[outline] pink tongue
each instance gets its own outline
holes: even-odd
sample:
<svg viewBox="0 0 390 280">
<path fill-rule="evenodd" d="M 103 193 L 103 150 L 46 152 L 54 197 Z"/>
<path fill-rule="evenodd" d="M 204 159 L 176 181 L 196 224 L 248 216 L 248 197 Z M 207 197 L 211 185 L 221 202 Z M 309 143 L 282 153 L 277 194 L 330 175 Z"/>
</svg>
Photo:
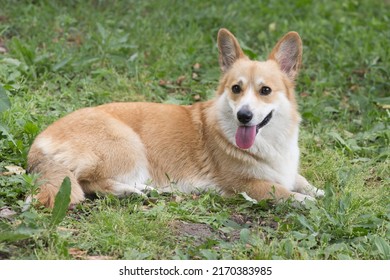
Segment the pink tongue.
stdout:
<svg viewBox="0 0 390 280">
<path fill-rule="evenodd" d="M 242 149 L 249 149 L 253 144 L 255 140 L 256 132 L 256 126 L 239 126 L 236 133 L 235 137 L 237 146 Z"/>
</svg>

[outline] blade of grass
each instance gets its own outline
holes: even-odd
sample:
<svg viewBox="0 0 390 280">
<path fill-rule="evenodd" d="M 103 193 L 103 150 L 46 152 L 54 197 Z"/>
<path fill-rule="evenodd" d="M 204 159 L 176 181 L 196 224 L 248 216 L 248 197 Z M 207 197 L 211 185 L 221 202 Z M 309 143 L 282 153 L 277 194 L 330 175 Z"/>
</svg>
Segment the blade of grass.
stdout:
<svg viewBox="0 0 390 280">
<path fill-rule="evenodd" d="M 0 113 L 10 108 L 10 101 L 3 87 L 0 84 Z"/>
</svg>

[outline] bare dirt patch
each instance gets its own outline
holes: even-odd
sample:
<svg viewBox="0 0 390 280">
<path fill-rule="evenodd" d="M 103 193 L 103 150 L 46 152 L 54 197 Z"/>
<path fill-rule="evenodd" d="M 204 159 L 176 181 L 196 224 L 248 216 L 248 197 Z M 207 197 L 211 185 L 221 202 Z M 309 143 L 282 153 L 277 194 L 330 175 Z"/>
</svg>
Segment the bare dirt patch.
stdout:
<svg viewBox="0 0 390 280">
<path fill-rule="evenodd" d="M 196 245 L 200 245 L 209 239 L 219 239 L 218 235 L 215 230 L 213 230 L 210 226 L 206 224 L 186 222 L 184 221 L 175 220 L 170 223 L 170 225 L 173 229 L 175 234 L 179 236 L 194 238 L 195 242 Z"/>
<path fill-rule="evenodd" d="M 195 245 L 200 245 L 210 239 L 218 240 L 222 240 L 226 242 L 234 242 L 240 239 L 240 232 L 243 228 L 247 228 L 270 227 L 276 229 L 278 225 L 275 221 L 271 220 L 267 220 L 260 218 L 255 218 L 248 216 L 236 213 L 234 213 L 229 219 L 234 222 L 240 226 L 239 228 L 235 228 L 228 231 L 219 230 L 214 228 L 207 224 L 176 220 L 171 222 L 170 224 L 176 236 L 182 237 L 186 237 L 193 238 L 195 242 Z"/>
</svg>

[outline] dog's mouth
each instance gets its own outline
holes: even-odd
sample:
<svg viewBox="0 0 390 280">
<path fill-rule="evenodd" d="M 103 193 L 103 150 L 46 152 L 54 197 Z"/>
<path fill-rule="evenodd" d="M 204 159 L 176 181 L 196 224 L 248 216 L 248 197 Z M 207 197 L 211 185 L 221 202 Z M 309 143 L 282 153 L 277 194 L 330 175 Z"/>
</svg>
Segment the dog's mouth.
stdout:
<svg viewBox="0 0 390 280">
<path fill-rule="evenodd" d="M 251 126 L 239 126 L 236 132 L 235 138 L 237 146 L 242 149 L 248 149 L 254 144 L 255 138 L 257 134 L 260 129 L 261 128 L 268 124 L 271 119 L 273 115 L 273 111 L 271 111 L 259 124 Z"/>
<path fill-rule="evenodd" d="M 258 133 L 259 129 L 263 127 L 268 124 L 271 119 L 273 115 L 273 110 L 262 120 L 264 121 L 260 122 L 257 126 L 256 124 L 256 134 Z"/>
</svg>

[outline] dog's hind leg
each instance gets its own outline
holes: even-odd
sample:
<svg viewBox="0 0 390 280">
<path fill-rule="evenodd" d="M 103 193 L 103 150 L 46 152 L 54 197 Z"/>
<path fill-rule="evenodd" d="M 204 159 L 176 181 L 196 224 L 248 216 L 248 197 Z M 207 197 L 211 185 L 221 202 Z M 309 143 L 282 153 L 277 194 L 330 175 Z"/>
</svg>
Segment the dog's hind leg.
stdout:
<svg viewBox="0 0 390 280">
<path fill-rule="evenodd" d="M 74 174 L 65 166 L 51 159 L 46 158 L 37 148 L 30 151 L 29 158 L 29 165 L 28 172 L 38 174 L 40 175 L 38 183 L 39 187 L 39 191 L 34 197 L 43 205 L 50 208 L 54 206 L 55 197 L 65 177 L 69 177 L 71 184 L 70 204 L 77 204 L 84 200 L 84 193 Z M 27 202 L 32 198 L 30 196 L 27 200 Z"/>
<path fill-rule="evenodd" d="M 120 182 L 113 179 L 105 179 L 95 182 L 82 182 L 83 188 L 87 190 L 89 189 L 100 192 L 105 193 L 109 193 L 113 194 L 117 196 L 124 196 L 132 194 L 135 194 L 143 196 L 154 188 L 144 184 L 138 183 L 129 184 Z"/>
</svg>

